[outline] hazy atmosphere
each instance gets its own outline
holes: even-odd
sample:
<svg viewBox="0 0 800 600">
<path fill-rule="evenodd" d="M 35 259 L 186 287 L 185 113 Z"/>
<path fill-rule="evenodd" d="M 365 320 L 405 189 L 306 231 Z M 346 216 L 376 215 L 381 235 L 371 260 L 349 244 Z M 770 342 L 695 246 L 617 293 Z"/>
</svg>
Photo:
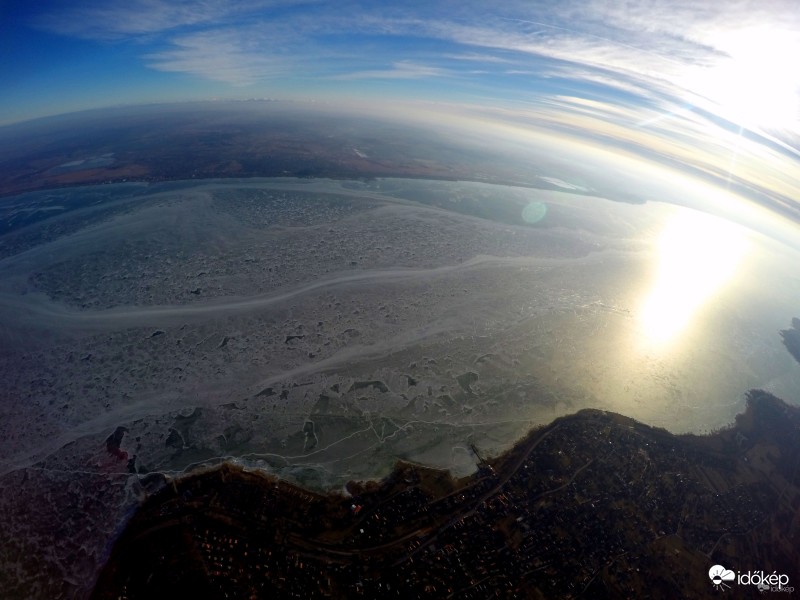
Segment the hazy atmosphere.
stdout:
<svg viewBox="0 0 800 600">
<path fill-rule="evenodd" d="M 791 412 L 800 400 L 800 117 L 800 14 L 793 2 L 518 2 L 399 3 L 241 1 L 222 3 L 133 0 L 1 4 L 0 133 L 0 586 L 14 598 L 112 598 L 92 589 L 132 514 L 184 475 L 224 464 L 271 475 L 311 493 L 342 492 L 361 502 L 350 482 L 387 478 L 401 461 L 494 482 L 483 458 L 501 456 L 532 431 L 585 409 L 613 412 L 690 440 L 731 428 L 750 407 L 750 389 L 781 399 Z M 794 560 L 776 540 L 750 567 L 716 529 L 702 541 L 675 533 L 693 564 L 778 569 Z M 610 571 L 621 553 L 599 557 L 580 583 L 586 597 L 624 597 L 644 592 Z M 750 449 L 747 433 L 729 434 L 748 486 L 791 466 L 765 467 L 780 452 Z M 546 560 L 497 597 L 579 597 L 575 589 L 537 581 Z M 464 590 L 437 578 L 435 597 L 485 597 L 501 578 L 479 571 Z M 700 476 L 697 495 L 676 502 L 685 522 L 705 496 L 728 492 L 714 477 Z M 797 484 L 793 478 L 768 481 L 779 511 L 793 505 Z M 541 467 L 554 492 L 570 488 L 590 461 L 570 472 Z M 435 540 L 426 524 L 423 533 L 398 535 L 411 556 Z M 212 584 L 221 575 L 211 561 L 201 568 Z M 576 493 L 567 503 L 600 499 Z"/>
</svg>

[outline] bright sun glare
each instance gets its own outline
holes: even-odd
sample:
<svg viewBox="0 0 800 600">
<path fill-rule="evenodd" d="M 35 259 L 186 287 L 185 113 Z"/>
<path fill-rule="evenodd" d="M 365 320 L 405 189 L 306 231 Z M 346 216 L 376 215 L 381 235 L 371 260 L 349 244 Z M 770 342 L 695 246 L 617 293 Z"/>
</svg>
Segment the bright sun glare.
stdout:
<svg viewBox="0 0 800 600">
<path fill-rule="evenodd" d="M 718 47 L 729 55 L 712 67 L 705 67 L 692 70 L 688 76 L 687 87 L 715 102 L 722 116 L 745 126 L 759 126 L 771 129 L 794 129 L 800 120 L 800 70 L 794 68 L 790 57 L 800 55 L 800 37 L 797 33 L 763 28 L 746 28 L 718 34 L 715 41 Z"/>
<path fill-rule="evenodd" d="M 646 297 L 639 314 L 640 325 L 648 345 L 660 346 L 672 340 L 689 325 L 692 318 L 700 307 L 705 303 L 735 274 L 746 249 L 745 235 L 740 227 L 706 214 L 685 210 L 674 217 L 664 229 L 658 243 L 659 259 L 656 281 Z"/>
</svg>

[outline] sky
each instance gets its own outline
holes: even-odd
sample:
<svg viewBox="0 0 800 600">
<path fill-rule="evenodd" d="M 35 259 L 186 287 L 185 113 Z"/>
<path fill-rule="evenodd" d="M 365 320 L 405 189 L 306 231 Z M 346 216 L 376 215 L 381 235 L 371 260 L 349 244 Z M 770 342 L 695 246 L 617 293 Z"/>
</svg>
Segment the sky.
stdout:
<svg viewBox="0 0 800 600">
<path fill-rule="evenodd" d="M 409 1 L 399 3 L 297 0 L 184 1 L 180 0 L 77 0 L 69 2 L 0 2 L 3 97 L 0 104 L 3 122 L 110 104 L 215 98 L 278 97 L 383 96 L 488 102 L 493 99 L 526 101 L 546 95 L 571 93 L 596 100 L 621 100 L 674 111 L 696 108 L 717 113 L 728 120 L 769 131 L 788 129 L 795 140 L 798 135 L 800 76 L 795 57 L 800 55 L 800 12 L 795 1 L 641 1 L 569 0 L 559 2 Z"/>
<path fill-rule="evenodd" d="M 102 106 L 196 100 L 266 98 L 301 101 L 385 104 L 404 101 L 449 107 L 441 113 L 518 128 L 545 126 L 551 130 L 688 165 L 722 179 L 735 170 L 739 182 L 783 198 L 799 198 L 800 129 L 800 10 L 795 0 L 647 0 L 479 1 L 329 2 L 310 0 L 92 0 L 17 2 L 0 0 L 0 124 Z"/>
</svg>

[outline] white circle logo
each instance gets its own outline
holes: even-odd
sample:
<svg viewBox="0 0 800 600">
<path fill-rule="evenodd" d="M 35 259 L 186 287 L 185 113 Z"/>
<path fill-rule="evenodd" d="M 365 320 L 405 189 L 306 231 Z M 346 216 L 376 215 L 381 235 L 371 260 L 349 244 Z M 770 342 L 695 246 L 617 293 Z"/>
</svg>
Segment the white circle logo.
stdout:
<svg viewBox="0 0 800 600">
<path fill-rule="evenodd" d="M 723 589 L 731 587 L 726 582 L 732 581 L 735 579 L 735 575 L 733 571 L 725 568 L 720 565 L 714 565 L 709 570 L 708 574 L 714 587 L 718 589 Z"/>
</svg>

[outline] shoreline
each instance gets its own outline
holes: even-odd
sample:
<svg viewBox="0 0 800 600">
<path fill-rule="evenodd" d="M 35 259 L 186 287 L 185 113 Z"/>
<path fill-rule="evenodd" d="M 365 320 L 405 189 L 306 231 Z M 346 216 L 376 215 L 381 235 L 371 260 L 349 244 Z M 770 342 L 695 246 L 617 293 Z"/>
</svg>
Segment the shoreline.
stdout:
<svg viewBox="0 0 800 600">
<path fill-rule="evenodd" d="M 655 580 L 665 593 L 678 591 L 684 597 L 700 597 L 706 592 L 708 563 L 741 566 L 734 561 L 757 559 L 762 570 L 784 570 L 800 558 L 789 530 L 784 535 L 768 524 L 784 523 L 800 500 L 800 483 L 790 476 L 800 460 L 800 409 L 760 390 L 750 391 L 746 409 L 731 427 L 704 436 L 674 435 L 615 413 L 587 408 L 532 431 L 505 454 L 482 461 L 477 474 L 456 480 L 448 472 L 400 461 L 389 476 L 379 481 L 349 482 L 347 492 L 321 494 L 267 474 L 228 464 L 167 481 L 141 505 L 116 543 L 92 597 L 140 597 L 157 590 L 136 578 L 148 569 L 162 586 L 158 547 L 199 547 L 193 555 L 185 548 L 167 560 L 176 586 L 187 584 L 177 572 L 200 576 L 212 597 L 245 592 L 258 582 L 275 592 L 292 581 L 299 563 L 309 577 L 298 583 L 309 596 L 347 597 L 366 582 L 403 586 L 403 573 L 418 572 L 415 584 L 435 586 L 434 598 L 458 592 L 458 576 L 443 584 L 442 560 L 460 557 L 448 570 L 471 569 L 495 562 L 495 572 L 486 571 L 489 589 L 507 584 L 518 591 L 534 585 L 544 593 L 570 594 L 571 573 L 586 571 L 586 587 L 602 581 L 609 598 L 645 591 Z M 588 537 L 588 531 L 612 518 L 614 539 Z M 215 566 L 213 556 L 226 556 L 240 574 L 235 581 Z M 688 561 L 692 567 L 685 579 L 668 581 L 677 561 Z M 706 510 L 729 496 L 724 521 L 717 522 L 720 510 Z M 559 580 L 555 590 L 545 588 L 537 576 L 549 574 Z M 547 568 L 549 551 L 563 557 L 556 571 Z M 583 551 L 583 558 L 568 569 L 581 554 L 564 554 L 565 544 Z M 540 568 L 519 570 L 523 554 Z M 624 576 L 608 567 L 621 562 L 628 564 Z M 552 548 L 526 542 L 552 538 Z M 681 550 L 662 556 L 665 544 Z M 478 547 L 460 546 L 465 539 L 474 540 Z M 510 551 L 517 561 L 499 560 Z M 757 546 L 756 558 L 746 553 Z"/>
</svg>

